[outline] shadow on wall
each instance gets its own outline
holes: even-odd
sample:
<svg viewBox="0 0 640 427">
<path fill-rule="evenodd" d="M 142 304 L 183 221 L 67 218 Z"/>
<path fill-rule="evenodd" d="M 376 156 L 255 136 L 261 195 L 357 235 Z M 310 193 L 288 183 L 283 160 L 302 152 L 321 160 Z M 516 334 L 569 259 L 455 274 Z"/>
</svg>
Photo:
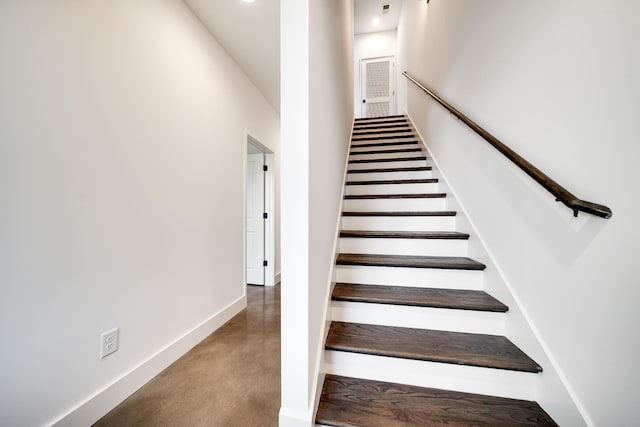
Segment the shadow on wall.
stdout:
<svg viewBox="0 0 640 427">
<path fill-rule="evenodd" d="M 519 197 L 517 203 L 508 198 L 504 198 L 506 204 L 512 211 L 513 217 L 521 219 L 531 233 L 545 248 L 559 264 L 568 267 L 586 250 L 590 247 L 590 243 L 595 239 L 609 221 L 586 213 L 580 213 L 578 217 L 574 217 L 573 211 L 554 199 L 556 198 L 537 183 L 480 137 L 464 126 L 454 120 L 468 135 L 471 150 L 460 154 L 473 157 L 475 150 L 488 150 L 494 152 L 482 157 L 486 162 L 482 165 L 477 165 L 478 168 L 487 168 L 492 170 L 492 174 L 483 174 L 492 188 L 500 188 L 503 195 L 514 194 L 526 194 L 526 197 Z M 539 234 L 538 230 L 547 230 Z"/>
<path fill-rule="evenodd" d="M 574 219 L 572 211 L 556 201 L 554 197 L 461 122 L 457 120 L 403 76 L 407 85 L 408 106 L 417 106 L 409 111 L 418 129 L 429 129 L 429 135 L 433 141 L 446 141 L 441 144 L 453 144 L 446 150 L 450 156 L 454 151 L 460 158 L 469 158 L 464 162 L 470 169 L 463 172 L 478 192 L 487 192 L 489 188 L 500 188 L 500 194 L 496 193 L 522 222 L 556 260 L 565 267 L 572 264 L 599 234 L 608 221 L 583 213 Z M 513 73 L 517 70 L 487 66 L 485 70 L 478 68 L 476 78 L 459 78 L 458 68 L 464 69 L 469 68 L 461 60 L 483 63 L 472 48 L 474 41 L 472 36 L 480 22 L 492 21 L 490 16 L 477 16 L 485 9 L 465 7 L 465 2 L 452 2 L 445 4 L 439 1 L 423 4 L 406 4 L 413 16 L 419 16 L 420 20 L 414 20 L 412 25 L 420 25 L 411 32 L 420 35 L 411 40 L 405 57 L 408 72 L 412 73 L 428 87 L 432 87 L 449 102 L 456 106 L 455 93 L 474 98 L 473 111 L 470 115 L 472 120 L 481 115 L 485 107 L 491 107 L 494 102 L 483 82 L 496 79 L 495 73 Z M 508 43 L 516 46 L 527 45 L 527 41 L 515 34 Z M 518 197 L 517 203 L 503 196 L 510 194 L 527 194 L 527 197 Z M 442 53 L 441 45 L 446 39 L 447 53 Z M 489 78 L 482 78 L 482 72 L 494 74 Z M 487 181 L 482 184 L 477 180 L 480 175 Z M 449 81 L 455 81 L 456 87 L 448 87 Z M 532 13 L 539 13 L 539 8 L 530 8 Z M 455 16 L 455 22 L 449 22 L 449 16 Z M 459 138 L 457 147 L 452 134 Z M 485 174 L 482 169 L 491 170 L 492 174 Z M 480 166 L 475 159 L 484 159 Z M 502 28 L 494 28 L 494 32 L 501 32 Z M 514 13 L 507 8 L 504 13 Z M 545 233 L 536 232 L 545 228 Z M 510 5 L 516 8 L 522 5 Z"/>
<path fill-rule="evenodd" d="M 504 202 L 500 207 L 510 209 L 510 212 L 496 212 L 495 215 L 503 215 L 519 219 L 521 224 L 527 227 L 529 235 L 538 240 L 545 248 L 552 258 L 565 267 L 569 266 L 589 247 L 591 243 L 611 220 L 607 220 L 585 213 L 580 213 L 577 218 L 573 216 L 573 211 L 555 200 L 554 196 L 548 192 L 479 136 L 422 92 L 424 98 L 425 108 L 421 109 L 426 113 L 425 126 L 431 130 L 431 137 L 435 141 L 446 139 L 444 143 L 449 145 L 449 149 L 439 154 L 438 161 L 456 165 L 460 160 L 466 169 L 457 172 L 463 174 L 466 185 L 471 186 L 476 197 L 491 199 L 499 198 Z M 526 195 L 526 197 L 518 197 L 516 201 L 507 195 Z M 484 172 L 491 169 L 490 175 Z M 547 230 L 540 234 L 538 230 Z M 450 157 L 457 160 L 449 161 Z M 483 159 L 481 163 L 476 159 Z"/>
</svg>

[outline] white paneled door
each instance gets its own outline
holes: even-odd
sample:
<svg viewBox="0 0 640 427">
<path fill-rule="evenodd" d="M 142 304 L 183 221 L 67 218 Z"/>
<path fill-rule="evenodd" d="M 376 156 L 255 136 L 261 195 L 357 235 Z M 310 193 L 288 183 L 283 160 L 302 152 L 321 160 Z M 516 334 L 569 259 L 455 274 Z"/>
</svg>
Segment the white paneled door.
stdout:
<svg viewBox="0 0 640 427">
<path fill-rule="evenodd" d="M 265 224 L 263 215 L 265 211 L 264 188 L 265 183 L 264 176 L 264 153 L 259 153 L 255 154 L 248 154 L 247 165 L 247 231 L 246 235 L 247 261 L 247 284 L 261 285 L 265 285 L 264 268 L 265 253 L 264 248 Z"/>
<path fill-rule="evenodd" d="M 375 117 L 386 116 L 395 114 L 395 64 L 394 57 L 383 57 L 381 58 L 362 59 L 361 64 L 361 83 L 362 105 L 361 117 Z"/>
</svg>

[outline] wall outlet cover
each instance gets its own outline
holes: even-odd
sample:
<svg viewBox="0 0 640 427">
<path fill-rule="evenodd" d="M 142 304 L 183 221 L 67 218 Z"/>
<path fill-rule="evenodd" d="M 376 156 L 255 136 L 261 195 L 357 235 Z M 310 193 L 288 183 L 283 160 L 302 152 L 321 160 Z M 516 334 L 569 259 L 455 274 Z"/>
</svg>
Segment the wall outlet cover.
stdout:
<svg viewBox="0 0 640 427">
<path fill-rule="evenodd" d="M 119 349 L 119 328 L 115 328 L 113 329 L 102 333 L 100 337 L 100 358 L 103 358 L 113 353 Z"/>
</svg>

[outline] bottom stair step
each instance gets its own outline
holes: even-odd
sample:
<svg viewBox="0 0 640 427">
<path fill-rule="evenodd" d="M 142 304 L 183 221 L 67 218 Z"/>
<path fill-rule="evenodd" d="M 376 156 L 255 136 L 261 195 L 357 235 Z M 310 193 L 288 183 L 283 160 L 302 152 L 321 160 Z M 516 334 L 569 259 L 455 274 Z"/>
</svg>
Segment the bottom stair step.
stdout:
<svg viewBox="0 0 640 427">
<path fill-rule="evenodd" d="M 315 420 L 317 424 L 332 426 L 433 426 L 437 425 L 458 426 L 557 426 L 552 418 L 535 402 L 495 397 L 428 388 L 330 375 L 326 375 L 319 405 Z"/>
</svg>

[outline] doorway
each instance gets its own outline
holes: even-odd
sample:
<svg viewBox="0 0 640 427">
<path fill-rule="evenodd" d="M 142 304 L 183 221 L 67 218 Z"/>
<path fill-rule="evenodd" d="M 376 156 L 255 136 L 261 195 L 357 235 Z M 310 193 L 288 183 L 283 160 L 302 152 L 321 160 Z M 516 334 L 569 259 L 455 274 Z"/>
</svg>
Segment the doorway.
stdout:
<svg viewBox="0 0 640 427">
<path fill-rule="evenodd" d="M 247 133 L 246 141 L 245 210 L 245 282 L 252 285 L 264 285 L 271 286 L 275 285 L 274 268 L 274 222 L 272 217 L 274 210 L 273 202 L 274 187 L 272 168 L 273 158 L 273 153 Z"/>
<path fill-rule="evenodd" d="M 376 117 L 393 115 L 396 113 L 395 98 L 395 61 L 393 56 L 384 57 L 361 59 L 360 72 L 361 77 L 360 82 L 362 100 L 361 109 L 361 117 Z"/>
</svg>

